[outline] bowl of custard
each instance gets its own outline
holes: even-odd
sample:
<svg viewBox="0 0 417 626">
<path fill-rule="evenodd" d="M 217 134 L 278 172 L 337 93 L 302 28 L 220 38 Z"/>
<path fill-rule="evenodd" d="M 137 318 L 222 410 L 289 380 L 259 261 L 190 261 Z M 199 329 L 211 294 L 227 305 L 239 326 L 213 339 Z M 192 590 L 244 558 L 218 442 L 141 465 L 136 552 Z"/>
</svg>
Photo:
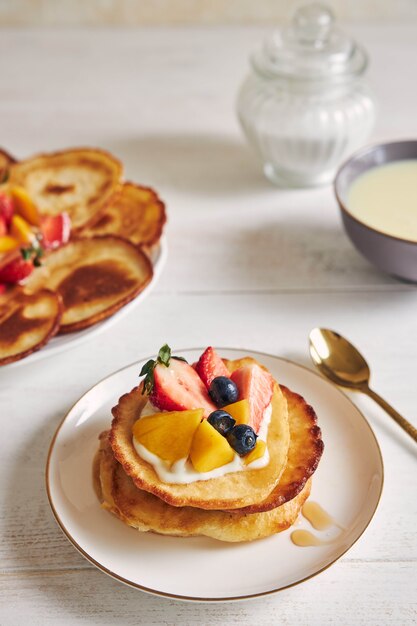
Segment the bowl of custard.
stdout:
<svg viewBox="0 0 417 626">
<path fill-rule="evenodd" d="M 417 140 L 407 140 L 374 145 L 358 151 L 340 167 L 335 179 L 334 188 L 345 229 L 352 242 L 359 252 L 378 268 L 400 279 L 417 282 Z"/>
</svg>

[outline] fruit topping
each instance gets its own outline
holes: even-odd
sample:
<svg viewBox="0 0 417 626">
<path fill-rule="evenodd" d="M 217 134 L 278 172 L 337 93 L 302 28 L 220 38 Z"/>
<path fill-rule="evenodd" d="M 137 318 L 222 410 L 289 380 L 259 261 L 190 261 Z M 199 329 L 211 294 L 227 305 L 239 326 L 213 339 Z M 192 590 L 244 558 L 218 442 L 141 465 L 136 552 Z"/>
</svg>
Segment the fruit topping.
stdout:
<svg viewBox="0 0 417 626">
<path fill-rule="evenodd" d="M 4 293 L 7 289 L 7 285 L 4 283 L 0 283 L 0 295 Z"/>
<path fill-rule="evenodd" d="M 232 461 L 234 457 L 234 453 L 226 438 L 221 435 L 207 420 L 203 420 L 199 425 L 194 435 L 190 451 L 190 460 L 195 470 L 199 472 L 208 472 L 224 465 Z"/>
<path fill-rule="evenodd" d="M 8 226 L 11 221 L 14 211 L 14 204 L 12 198 L 3 192 L 0 192 L 0 215 L 5 221 Z"/>
<path fill-rule="evenodd" d="M 239 396 L 239 392 L 236 384 L 229 377 L 223 376 L 218 376 L 211 381 L 209 392 L 210 396 L 218 407 L 222 407 L 228 404 L 236 402 Z"/>
<path fill-rule="evenodd" d="M 236 422 L 231 415 L 224 410 L 219 409 L 210 414 L 208 418 L 208 421 L 220 434 L 225 435 L 232 429 Z"/>
<path fill-rule="evenodd" d="M 258 439 L 255 448 L 243 458 L 243 460 L 245 464 L 249 464 L 256 460 L 260 458 L 265 454 L 266 448 L 266 442 L 262 440 Z"/>
<path fill-rule="evenodd" d="M 40 226 L 40 217 L 37 209 L 34 203 L 25 189 L 21 187 L 16 186 L 11 188 L 10 192 L 12 197 L 15 211 L 18 214 L 33 226 Z"/>
<path fill-rule="evenodd" d="M 203 353 L 198 361 L 195 365 L 195 368 L 201 379 L 204 383 L 207 389 L 209 389 L 212 381 L 215 378 L 221 376 L 229 378 L 230 376 L 228 371 L 223 361 L 212 347 L 208 347 Z"/>
<path fill-rule="evenodd" d="M 70 237 L 71 227 L 71 223 L 69 215 L 65 212 L 55 216 L 48 216 L 42 219 L 40 228 L 42 236 L 42 243 L 45 248 L 52 249 L 59 247 L 68 241 Z"/>
<path fill-rule="evenodd" d="M 247 398 L 231 404 L 224 406 L 222 409 L 232 416 L 237 424 L 250 424 L 250 409 L 249 402 Z"/>
<path fill-rule="evenodd" d="M 0 282 L 5 283 L 15 283 L 20 281 L 24 279 L 31 274 L 34 268 L 34 265 L 32 259 L 26 260 L 20 257 L 18 257 L 10 262 L 6 265 L 0 269 Z"/>
<path fill-rule="evenodd" d="M 272 398 L 274 386 L 274 381 L 271 375 L 257 364 L 248 364 L 236 370 L 232 373 L 231 377 L 238 387 L 240 399 L 246 399 L 249 401 L 250 413 L 250 419 L 249 423 L 252 427 L 255 433 L 259 432 L 265 409 L 270 403 Z"/>
<path fill-rule="evenodd" d="M 160 413 L 138 419 L 133 426 L 133 434 L 135 439 L 148 450 L 162 459 L 170 463 L 189 457 L 190 450 L 194 435 L 203 417 L 203 409 L 196 409 L 198 410 L 179 411 Z"/>
<path fill-rule="evenodd" d="M 205 418 L 217 408 L 211 401 L 204 384 L 194 369 L 181 357 L 172 356 L 170 347 L 165 344 L 160 350 L 156 360 L 149 360 L 142 368 L 139 376 L 145 376 L 143 391 L 149 395 L 152 403 L 161 410 L 176 411 L 203 408 Z"/>
<path fill-rule="evenodd" d="M 5 219 L 1 214 L 0 216 L 0 237 L 6 236 L 8 232 L 8 228 L 7 223 Z"/>
<path fill-rule="evenodd" d="M 34 268 L 40 266 L 40 258 L 44 252 L 40 246 L 36 245 L 27 248 L 23 248 L 20 250 L 21 256 L 13 259 L 0 269 L 0 282 L 7 283 L 16 283 L 21 281 L 31 274 Z"/>
<path fill-rule="evenodd" d="M 240 424 L 233 427 L 233 428 L 227 435 L 227 439 L 230 445 L 241 457 L 251 452 L 255 448 L 257 436 L 252 427 L 244 424 Z"/>
<path fill-rule="evenodd" d="M 15 249 L 19 247 L 19 243 L 15 238 L 10 236 L 11 235 L 5 235 L 0 237 L 0 253 L 8 252 L 9 251 Z"/>
<path fill-rule="evenodd" d="M 30 224 L 23 218 L 20 215 L 14 214 L 11 220 L 9 234 L 21 245 L 26 245 L 32 243 L 36 238 L 35 234 Z"/>
</svg>

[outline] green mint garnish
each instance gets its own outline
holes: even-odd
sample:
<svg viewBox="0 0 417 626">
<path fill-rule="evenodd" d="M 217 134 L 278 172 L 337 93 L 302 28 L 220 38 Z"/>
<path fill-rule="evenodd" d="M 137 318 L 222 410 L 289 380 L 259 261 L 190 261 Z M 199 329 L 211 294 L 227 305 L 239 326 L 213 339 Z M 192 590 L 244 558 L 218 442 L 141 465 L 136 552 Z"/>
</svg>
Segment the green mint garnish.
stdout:
<svg viewBox="0 0 417 626">
<path fill-rule="evenodd" d="M 151 394 L 154 386 L 154 371 L 157 364 L 160 364 L 169 367 L 171 358 L 187 362 L 183 357 L 171 356 L 171 348 L 165 343 L 159 350 L 157 358 L 147 361 L 142 367 L 139 376 L 145 376 L 143 383 L 143 387 L 142 394 Z"/>
</svg>

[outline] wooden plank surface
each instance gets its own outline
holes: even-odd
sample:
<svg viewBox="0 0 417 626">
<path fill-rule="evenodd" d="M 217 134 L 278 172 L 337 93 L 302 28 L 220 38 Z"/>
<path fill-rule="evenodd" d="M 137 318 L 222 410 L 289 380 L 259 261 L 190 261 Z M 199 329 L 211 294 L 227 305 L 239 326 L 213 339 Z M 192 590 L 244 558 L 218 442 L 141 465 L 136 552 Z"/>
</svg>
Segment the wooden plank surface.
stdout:
<svg viewBox="0 0 417 626">
<path fill-rule="evenodd" d="M 307 338 L 312 326 L 332 327 L 351 339 L 370 360 L 374 387 L 413 423 L 417 424 L 415 374 L 417 355 L 417 290 L 375 270 L 355 252 L 342 230 L 332 189 L 282 191 L 264 181 L 239 133 L 233 107 L 236 90 L 246 70 L 248 53 L 265 31 L 256 28 L 136 30 L 2 30 L 0 40 L 2 145 L 18 155 L 79 144 L 101 145 L 115 151 L 125 161 L 127 177 L 155 186 L 167 202 L 169 259 L 163 275 L 153 294 L 119 324 L 93 341 L 35 365 L 0 371 L 0 411 L 3 428 L 0 443 L 0 564 L 0 624 L 21 625 L 28 617 L 33 624 L 276 624 L 412 625 L 417 618 L 417 553 L 416 448 L 370 399 L 353 396 L 376 432 L 385 461 L 385 487 L 379 509 L 368 531 L 345 557 L 319 577 L 278 595 L 247 603 L 227 605 L 186 604 L 151 597 L 118 584 L 90 566 L 64 538 L 51 516 L 44 488 L 44 467 L 49 443 L 60 420 L 83 392 L 109 373 L 155 351 L 166 340 L 175 348 L 213 345 L 254 349 L 286 357 L 308 366 Z M 417 136 L 415 71 L 417 52 L 414 25 L 355 24 L 353 31 L 367 46 L 372 58 L 370 77 L 382 105 L 374 138 Z"/>
</svg>

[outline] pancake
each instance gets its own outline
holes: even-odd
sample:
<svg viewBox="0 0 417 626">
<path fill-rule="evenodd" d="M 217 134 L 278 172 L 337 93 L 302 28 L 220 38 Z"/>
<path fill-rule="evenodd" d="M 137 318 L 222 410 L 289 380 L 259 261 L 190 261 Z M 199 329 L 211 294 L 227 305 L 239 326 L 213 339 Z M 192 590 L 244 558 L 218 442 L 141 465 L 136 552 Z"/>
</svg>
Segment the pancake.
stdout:
<svg viewBox="0 0 417 626">
<path fill-rule="evenodd" d="M 42 289 L 34 294 L 26 294 L 21 287 L 16 287 L 0 297 L 0 366 L 22 359 L 43 346 L 58 332 L 62 311 L 62 301 L 58 295 L 47 289 Z"/>
<path fill-rule="evenodd" d="M 150 249 L 158 242 L 161 236 L 163 227 L 166 221 L 165 206 L 158 196 L 152 189 L 129 183 L 124 183 L 121 188 L 98 214 L 94 217 L 92 221 L 82 229 L 82 236 L 113 234 L 129 239 L 134 244 Z"/>
<path fill-rule="evenodd" d="M 316 470 L 323 452 L 324 446 L 321 436 L 321 430 L 317 424 L 317 417 L 313 408 L 300 395 L 293 392 L 284 386 L 280 385 L 282 391 L 287 400 L 290 435 L 290 444 L 286 466 L 278 484 L 264 501 L 242 508 L 241 511 L 251 513 L 269 511 L 293 499 L 304 487 L 308 480 Z"/>
<path fill-rule="evenodd" d="M 9 173 L 9 169 L 11 164 L 16 162 L 16 159 L 10 154 L 6 151 L 0 148 L 0 183 L 7 180 Z"/>
<path fill-rule="evenodd" d="M 265 499 L 278 483 L 286 464 L 290 438 L 289 432 L 287 404 L 284 395 L 276 383 L 272 400 L 272 415 L 268 430 L 267 442 L 270 458 L 268 465 L 260 469 L 249 469 L 242 472 L 234 472 L 217 478 L 185 484 L 164 483 L 160 480 L 153 467 L 136 453 L 132 440 L 132 427 L 148 399 L 142 395 L 140 386 L 120 398 L 118 405 L 112 409 L 113 419 L 110 437 L 111 445 L 115 456 L 138 488 L 152 493 L 173 506 L 191 506 L 209 510 L 218 509 L 236 509 L 255 504 Z M 235 362 L 230 360 L 227 364 L 230 371 L 244 364 L 256 362 L 252 359 L 246 358 Z"/>
<path fill-rule="evenodd" d="M 77 229 L 92 219 L 98 211 L 104 207 L 119 187 L 122 174 L 122 165 L 116 158 L 109 153 L 99 149 L 78 148 L 52 153 L 39 155 L 13 164 L 10 168 L 9 184 L 24 187 L 41 214 L 55 215 L 65 211 L 70 215 L 73 230 Z"/>
<path fill-rule="evenodd" d="M 32 292 L 45 288 L 58 292 L 62 298 L 64 308 L 59 333 L 66 333 L 84 329 L 112 315 L 139 294 L 150 281 L 153 274 L 152 266 L 146 254 L 125 239 L 112 236 L 74 239 L 42 258 L 42 266 L 32 273 L 25 284 L 25 290 Z"/>
<path fill-rule="evenodd" d="M 115 460 L 106 432 L 100 436 L 101 442 L 100 450 L 101 458 L 100 466 L 96 466 L 102 487 L 102 501 L 104 507 L 112 512 L 127 524 L 141 531 L 151 531 L 161 534 L 185 537 L 194 536 L 205 536 L 228 542 L 239 542 L 260 539 L 285 530 L 295 522 L 302 506 L 310 493 L 311 481 L 307 482 L 297 496 L 283 505 L 265 513 L 249 514 L 238 512 L 232 513 L 214 510 L 205 510 L 192 507 L 173 507 L 152 494 L 137 488 L 130 477 L 126 475 L 122 466 Z"/>
</svg>

